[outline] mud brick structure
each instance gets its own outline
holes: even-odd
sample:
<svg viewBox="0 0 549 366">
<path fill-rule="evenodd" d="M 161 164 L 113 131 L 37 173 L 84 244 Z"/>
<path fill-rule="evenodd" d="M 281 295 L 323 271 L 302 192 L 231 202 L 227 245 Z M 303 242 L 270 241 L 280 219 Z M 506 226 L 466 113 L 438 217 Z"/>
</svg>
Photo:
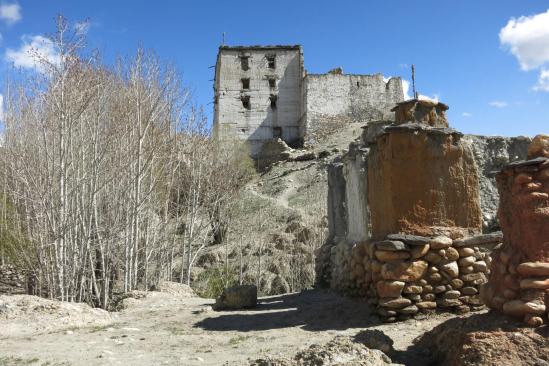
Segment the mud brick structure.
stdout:
<svg viewBox="0 0 549 366">
<path fill-rule="evenodd" d="M 498 215 L 504 236 L 503 245 L 494 251 L 489 283 L 482 287 L 482 297 L 488 306 L 511 316 L 520 317 L 531 326 L 538 326 L 548 322 L 549 294 L 549 135 L 537 135 L 528 149 L 528 160 L 511 164 L 504 168 L 497 176 L 498 187 L 501 198 Z"/>
<path fill-rule="evenodd" d="M 502 242 L 501 232 L 482 234 L 479 175 L 472 151 L 460 132 L 450 128 L 444 112 L 449 108 L 445 104 L 411 99 L 394 107 L 395 122 L 385 126 L 371 124 L 360 142 L 351 144 L 348 153 L 329 167 L 329 197 L 328 201 L 330 237 L 327 244 L 318 251 L 318 270 L 320 279 L 331 287 L 352 295 L 364 297 L 377 307 L 379 315 L 386 321 L 403 320 L 438 308 L 461 313 L 485 308 L 479 296 L 480 285 L 486 283 L 490 262 L 490 251 Z"/>
</svg>

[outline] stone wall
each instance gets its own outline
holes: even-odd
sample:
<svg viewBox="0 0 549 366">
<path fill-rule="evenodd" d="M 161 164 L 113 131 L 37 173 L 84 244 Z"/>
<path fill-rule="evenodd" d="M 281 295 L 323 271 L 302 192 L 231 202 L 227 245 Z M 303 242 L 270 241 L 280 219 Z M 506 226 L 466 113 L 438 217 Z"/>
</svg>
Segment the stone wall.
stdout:
<svg viewBox="0 0 549 366">
<path fill-rule="evenodd" d="M 355 243 L 350 248 L 350 253 L 344 260 L 339 256 L 332 257 L 332 266 L 349 268 L 349 282 L 345 279 L 332 287 L 341 288 L 345 283 L 350 287 L 343 290 L 350 294 L 366 297 L 371 304 L 376 304 L 380 316 L 386 321 L 404 320 L 414 316 L 440 308 L 462 313 L 484 308 L 479 296 L 479 286 L 485 283 L 490 261 L 490 250 L 501 242 L 501 234 L 490 234 L 454 240 L 447 236 L 426 237 L 410 235 L 391 234 L 379 241 Z"/>
<path fill-rule="evenodd" d="M 26 285 L 25 276 L 17 272 L 14 266 L 8 265 L 0 265 L 0 294 L 25 294 L 27 289 L 26 290 Z"/>
<path fill-rule="evenodd" d="M 306 98 L 305 97 L 304 115 L 306 130 L 306 140 L 314 139 L 316 132 L 328 125 L 339 123 L 365 122 L 381 120 L 393 120 L 395 115 L 391 111 L 395 104 L 404 100 L 401 78 L 392 78 L 385 82 L 382 74 L 370 75 L 357 75 L 338 73 L 329 73 L 325 74 L 307 74 L 304 85 Z"/>
</svg>

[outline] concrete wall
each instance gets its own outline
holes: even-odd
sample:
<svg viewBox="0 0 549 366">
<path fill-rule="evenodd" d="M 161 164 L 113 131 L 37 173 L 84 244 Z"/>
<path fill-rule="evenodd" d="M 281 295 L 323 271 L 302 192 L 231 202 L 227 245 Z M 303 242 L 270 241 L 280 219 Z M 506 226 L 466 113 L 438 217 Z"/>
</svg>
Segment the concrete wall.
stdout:
<svg viewBox="0 0 549 366">
<path fill-rule="evenodd" d="M 215 90 L 216 96 L 214 114 L 214 131 L 219 139 L 236 138 L 249 141 L 252 155 L 256 155 L 261 147 L 263 141 L 274 137 L 274 127 L 281 128 L 283 140 L 289 144 L 298 143 L 301 136 L 300 131 L 302 96 L 303 64 L 300 46 L 290 47 L 220 47 L 216 68 Z M 276 65 L 274 69 L 268 67 L 267 55 L 275 55 Z M 241 64 L 241 56 L 248 56 L 249 69 L 244 71 Z M 246 95 L 250 98 L 251 109 L 247 109 L 243 106 L 242 99 Z M 251 83 L 248 90 L 243 89 L 242 78 L 249 78 Z M 271 108 L 270 95 L 277 95 L 276 108 Z M 269 85 L 268 78 L 275 78 L 277 84 L 274 88 Z"/>
<path fill-rule="evenodd" d="M 347 240 L 351 242 L 356 242 L 370 239 L 370 223 L 367 188 L 368 181 L 367 180 L 368 175 L 367 168 L 367 154 L 368 150 L 360 147 L 356 144 L 352 144 L 348 153 L 344 159 L 344 167 L 343 172 L 346 184 L 345 193 L 347 224 Z"/>
<path fill-rule="evenodd" d="M 366 122 L 378 120 L 394 120 L 394 112 L 390 111 L 396 104 L 404 100 L 401 78 L 392 78 L 385 83 L 382 74 L 370 75 L 349 75 L 333 73 L 325 74 L 308 74 L 305 80 L 305 122 L 307 135 L 313 135 L 316 129 L 320 128 L 324 125 L 332 123 L 361 122 Z"/>
</svg>

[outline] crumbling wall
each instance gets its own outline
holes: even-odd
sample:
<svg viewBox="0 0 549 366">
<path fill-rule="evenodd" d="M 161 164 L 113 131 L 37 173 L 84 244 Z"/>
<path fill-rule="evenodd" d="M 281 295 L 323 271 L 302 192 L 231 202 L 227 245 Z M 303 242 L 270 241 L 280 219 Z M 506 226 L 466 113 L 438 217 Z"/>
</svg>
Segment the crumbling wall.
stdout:
<svg viewBox="0 0 549 366">
<path fill-rule="evenodd" d="M 372 234 L 377 240 L 391 233 L 407 233 L 431 236 L 436 234 L 435 228 L 439 227 L 465 233 L 469 231 L 476 233 L 481 232 L 481 219 L 478 176 L 472 154 L 466 145 L 460 142 L 461 135 L 454 130 L 432 129 L 403 125 L 385 128 L 388 132 L 379 137 L 376 144 L 372 146 L 368 158 L 368 202 L 371 212 Z"/>
<path fill-rule="evenodd" d="M 329 73 L 325 74 L 307 74 L 304 85 L 306 97 L 304 108 L 304 114 L 306 129 L 306 141 L 315 139 L 315 134 L 327 126 L 334 124 L 364 122 L 380 120 L 394 120 L 394 115 L 391 111 L 395 104 L 404 100 L 401 78 L 392 78 L 385 82 L 382 74 L 370 75 L 348 75 L 340 73 Z"/>
<path fill-rule="evenodd" d="M 367 193 L 368 191 L 367 187 L 368 183 L 367 174 L 367 157 L 368 149 L 356 144 L 351 144 L 349 151 L 343 159 L 344 163 L 343 173 L 346 185 L 345 190 L 346 213 L 347 219 L 347 240 L 353 242 L 364 240 L 370 238 L 370 216 Z"/>
</svg>

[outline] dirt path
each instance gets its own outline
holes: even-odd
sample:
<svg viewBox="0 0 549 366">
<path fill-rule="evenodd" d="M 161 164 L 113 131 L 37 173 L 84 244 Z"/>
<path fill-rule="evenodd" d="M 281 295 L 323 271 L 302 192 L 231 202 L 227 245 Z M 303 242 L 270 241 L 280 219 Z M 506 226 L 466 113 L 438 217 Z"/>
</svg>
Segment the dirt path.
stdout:
<svg viewBox="0 0 549 366">
<path fill-rule="evenodd" d="M 118 314 L 112 324 L 92 327 L 58 329 L 30 335 L 0 338 L 0 364 L 25 365 L 61 364 L 66 365 L 246 365 L 248 360 L 267 355 L 290 355 L 315 343 L 325 343 L 337 335 L 352 336 L 365 329 L 378 329 L 394 340 L 396 351 L 405 351 L 415 337 L 449 319 L 452 315 L 439 315 L 423 321 L 410 321 L 393 324 L 380 324 L 370 308 L 362 302 L 344 298 L 325 290 L 312 290 L 298 294 L 292 294 L 263 298 L 258 308 L 251 311 L 215 312 L 211 310 L 212 300 L 197 298 L 179 298 L 163 293 L 151 293 L 147 298 L 135 301 L 130 308 Z M 412 356 L 407 364 L 414 364 Z"/>
</svg>

